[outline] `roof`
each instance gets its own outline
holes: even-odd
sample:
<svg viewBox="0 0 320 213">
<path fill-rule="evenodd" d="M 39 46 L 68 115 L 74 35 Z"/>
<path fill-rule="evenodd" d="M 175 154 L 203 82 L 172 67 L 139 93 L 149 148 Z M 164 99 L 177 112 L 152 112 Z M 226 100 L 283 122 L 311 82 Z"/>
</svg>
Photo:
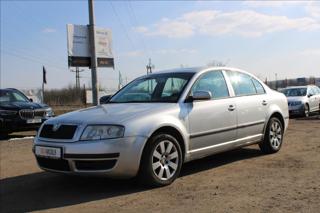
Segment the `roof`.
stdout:
<svg viewBox="0 0 320 213">
<path fill-rule="evenodd" d="M 300 88 L 306 88 L 310 86 L 315 86 L 313 85 L 305 85 L 301 86 L 289 86 L 283 89 L 287 89 Z"/>
<path fill-rule="evenodd" d="M 164 70 L 160 71 L 154 72 L 154 74 L 167 73 L 183 73 L 187 72 L 191 73 L 195 73 L 207 70 L 219 70 L 223 69 L 232 70 L 243 71 L 238 69 L 230 67 L 220 67 L 208 66 L 204 66 L 202 67 L 196 67 L 180 68 Z"/>
</svg>

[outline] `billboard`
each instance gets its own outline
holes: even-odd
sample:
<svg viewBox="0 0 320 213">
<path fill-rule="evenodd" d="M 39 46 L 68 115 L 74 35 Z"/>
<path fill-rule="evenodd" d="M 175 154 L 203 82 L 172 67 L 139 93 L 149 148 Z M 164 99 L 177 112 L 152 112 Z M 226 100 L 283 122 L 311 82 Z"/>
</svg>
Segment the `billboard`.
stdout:
<svg viewBox="0 0 320 213">
<path fill-rule="evenodd" d="M 68 58 L 68 66 L 87 67 L 91 67 L 91 56 L 90 49 L 89 30 L 87 25 L 77 25 L 67 24 L 67 36 Z M 95 29 L 95 47 L 98 67 L 114 67 L 114 61 L 112 51 L 112 35 L 111 30 L 106 29 L 97 27 Z"/>
</svg>

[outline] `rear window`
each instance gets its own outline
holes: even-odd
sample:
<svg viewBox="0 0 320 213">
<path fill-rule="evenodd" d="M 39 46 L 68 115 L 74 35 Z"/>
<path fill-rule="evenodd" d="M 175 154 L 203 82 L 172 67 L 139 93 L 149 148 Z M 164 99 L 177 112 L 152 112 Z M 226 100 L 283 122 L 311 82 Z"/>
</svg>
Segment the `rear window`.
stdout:
<svg viewBox="0 0 320 213">
<path fill-rule="evenodd" d="M 243 73 L 232 71 L 227 71 L 227 73 L 229 77 L 233 88 L 236 96 L 240 96 L 257 94 L 256 88 L 252 80 L 251 76 L 248 75 Z"/>
</svg>

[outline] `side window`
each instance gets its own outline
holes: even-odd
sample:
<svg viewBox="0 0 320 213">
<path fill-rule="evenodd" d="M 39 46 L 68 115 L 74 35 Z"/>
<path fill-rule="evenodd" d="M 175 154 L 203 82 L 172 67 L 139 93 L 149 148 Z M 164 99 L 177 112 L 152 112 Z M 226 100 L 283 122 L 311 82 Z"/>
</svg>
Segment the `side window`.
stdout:
<svg viewBox="0 0 320 213">
<path fill-rule="evenodd" d="M 256 89 L 251 79 L 252 79 L 251 76 L 248 75 L 243 73 L 232 71 L 227 71 L 227 73 L 229 77 L 234 90 L 236 96 L 249 95 L 257 94 Z"/>
<path fill-rule="evenodd" d="M 212 95 L 212 99 L 215 99 L 219 98 L 228 97 L 229 95 L 228 89 L 223 75 L 221 71 L 212 71 L 207 73 L 206 73 L 199 78 L 193 86 L 192 88 L 192 92 L 199 91 L 199 90 L 204 91 L 210 91 Z"/>
<path fill-rule="evenodd" d="M 161 97 L 178 96 L 180 92 L 183 88 L 187 82 L 185 79 L 180 78 L 176 78 L 172 77 L 174 78 L 168 78 L 165 84 L 163 91 L 161 95 Z"/>
<path fill-rule="evenodd" d="M 308 90 L 308 94 L 313 95 L 317 94 L 314 92 L 316 92 L 313 87 L 309 87 Z"/>
<path fill-rule="evenodd" d="M 252 77 L 252 81 L 255 87 L 257 94 L 264 94 L 265 92 L 264 88 L 263 87 L 259 81 L 253 78 Z"/>
</svg>

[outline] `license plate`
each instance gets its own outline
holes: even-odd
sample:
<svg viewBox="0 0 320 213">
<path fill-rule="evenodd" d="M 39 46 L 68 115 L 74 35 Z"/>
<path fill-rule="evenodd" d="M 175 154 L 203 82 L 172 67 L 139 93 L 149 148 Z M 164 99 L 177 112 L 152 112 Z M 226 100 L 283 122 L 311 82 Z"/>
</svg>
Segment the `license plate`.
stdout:
<svg viewBox="0 0 320 213">
<path fill-rule="evenodd" d="M 29 124 L 41 123 L 43 121 L 40 119 L 29 119 L 25 122 Z"/>
<path fill-rule="evenodd" d="M 61 148 L 50 147 L 36 146 L 35 149 L 35 154 L 38 156 L 52 158 L 61 158 Z"/>
</svg>

